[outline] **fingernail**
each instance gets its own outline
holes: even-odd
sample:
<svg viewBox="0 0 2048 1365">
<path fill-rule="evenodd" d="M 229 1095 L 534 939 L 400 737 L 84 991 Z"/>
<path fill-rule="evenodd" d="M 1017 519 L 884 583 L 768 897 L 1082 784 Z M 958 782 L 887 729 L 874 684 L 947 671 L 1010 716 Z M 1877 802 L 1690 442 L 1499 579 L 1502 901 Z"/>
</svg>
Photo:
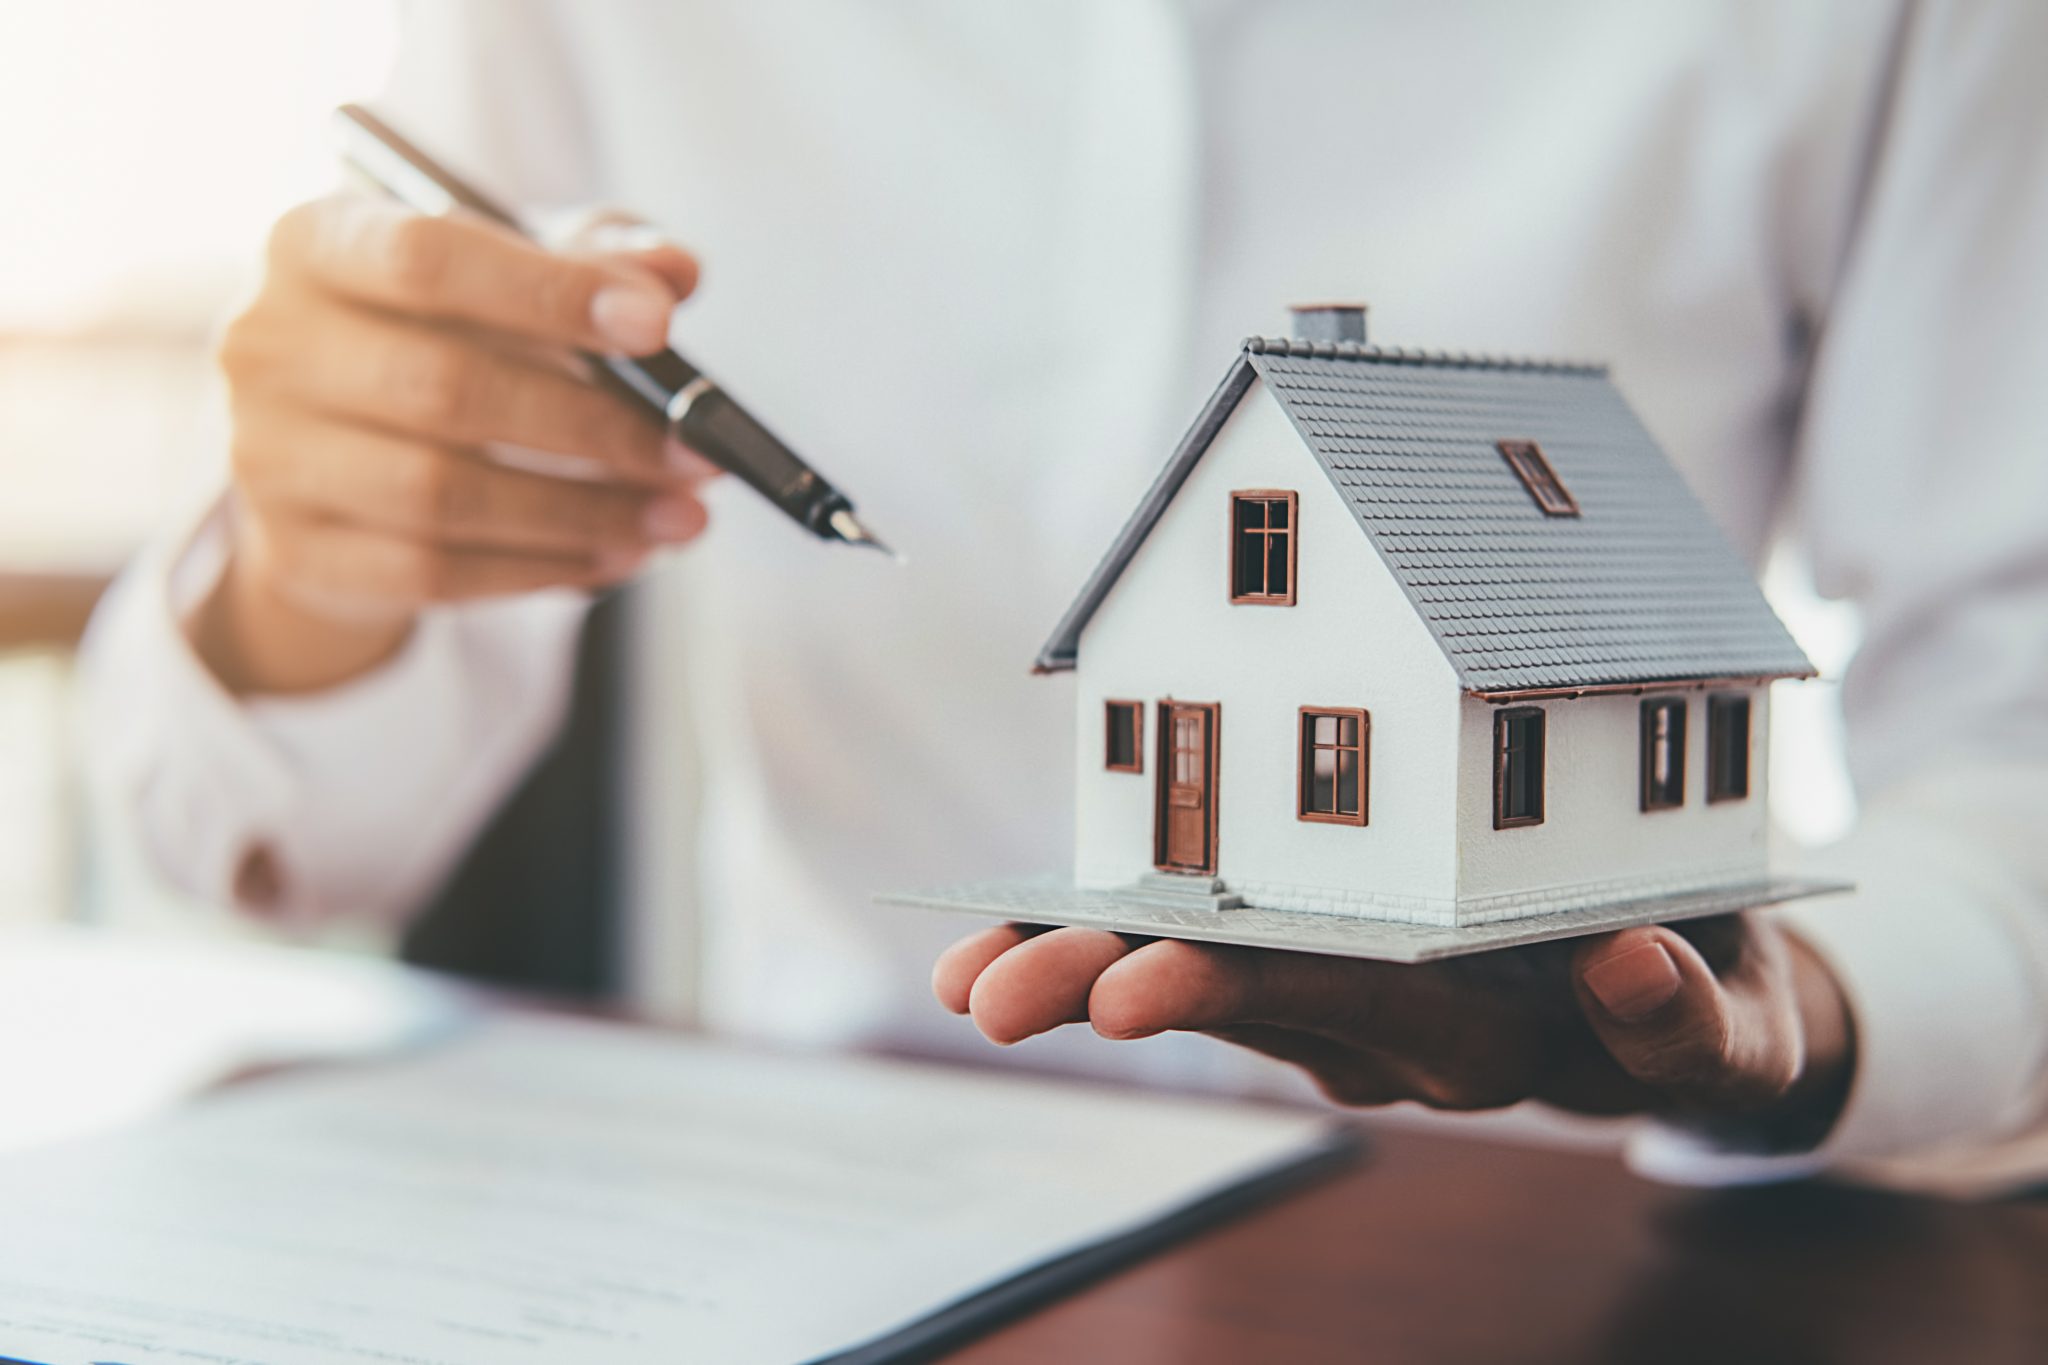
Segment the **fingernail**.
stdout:
<svg viewBox="0 0 2048 1365">
<path fill-rule="evenodd" d="M 694 534 L 700 525 L 700 517 L 694 505 L 681 500 L 664 498 L 651 503 L 643 513 L 643 526 L 647 535 L 654 540 L 665 542 L 675 542 L 683 540 Z"/>
<path fill-rule="evenodd" d="M 1671 1001 L 1682 986 L 1682 978 L 1667 949 L 1660 943 L 1649 943 L 1587 968 L 1582 979 L 1608 1014 L 1625 1023 L 1639 1022 Z"/>
<path fill-rule="evenodd" d="M 612 221 L 603 223 L 591 229 L 587 235 L 588 244 L 596 250 L 626 253 L 652 250 L 677 245 L 667 234 L 652 224 L 628 221 Z"/>
<path fill-rule="evenodd" d="M 1108 1027 L 1098 1024 L 1094 1026 L 1097 1034 L 1105 1039 L 1113 1041 L 1136 1041 L 1156 1036 L 1164 1030 L 1141 1027 Z"/>
<path fill-rule="evenodd" d="M 603 336 L 619 350 L 628 355 L 645 355 L 659 350 L 665 345 L 672 304 L 666 296 L 643 288 L 618 285 L 601 289 L 592 299 L 591 314 L 593 323 Z"/>
</svg>

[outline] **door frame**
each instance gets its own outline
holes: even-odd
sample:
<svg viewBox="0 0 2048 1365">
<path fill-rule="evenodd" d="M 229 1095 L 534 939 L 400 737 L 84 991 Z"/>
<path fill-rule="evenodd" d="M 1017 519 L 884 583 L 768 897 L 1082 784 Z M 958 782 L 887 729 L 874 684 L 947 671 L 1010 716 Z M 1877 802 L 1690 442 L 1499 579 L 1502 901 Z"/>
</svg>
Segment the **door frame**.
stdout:
<svg viewBox="0 0 2048 1365">
<path fill-rule="evenodd" d="M 1154 867 L 1163 872 L 1214 876 L 1217 867 L 1218 813 L 1220 802 L 1220 703 L 1183 701 L 1168 697 L 1156 703 L 1155 730 L 1155 780 L 1153 854 Z M 1168 803 L 1173 771 L 1173 714 L 1176 709 L 1206 712 L 1206 815 L 1204 866 L 1192 867 L 1168 862 Z"/>
</svg>

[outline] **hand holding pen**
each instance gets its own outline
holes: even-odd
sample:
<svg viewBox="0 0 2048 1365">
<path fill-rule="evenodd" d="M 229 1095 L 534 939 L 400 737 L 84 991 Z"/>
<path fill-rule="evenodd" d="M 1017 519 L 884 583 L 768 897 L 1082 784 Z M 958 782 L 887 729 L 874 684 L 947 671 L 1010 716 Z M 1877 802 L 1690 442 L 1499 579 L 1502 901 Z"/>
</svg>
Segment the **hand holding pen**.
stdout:
<svg viewBox="0 0 2048 1365">
<path fill-rule="evenodd" d="M 674 349 L 664 346 L 649 352 L 585 352 L 583 356 L 596 380 L 643 410 L 716 465 L 738 476 L 795 522 L 821 539 L 868 546 L 893 555 L 856 517 L 852 503 L 700 369 Z M 377 185 L 418 212 L 435 215 L 461 211 L 515 231 L 520 227 L 514 215 L 447 169 L 370 111 L 352 103 L 337 110 L 337 126 L 348 163 Z"/>
<path fill-rule="evenodd" d="M 479 215 L 424 216 L 383 200 L 349 194 L 290 211 L 274 230 L 260 291 L 224 333 L 220 359 L 229 384 L 233 483 L 226 573 L 187 625 L 200 656 L 233 691 L 292 692 L 328 687 L 365 673 L 402 646 L 424 606 L 562 587 L 602 588 L 632 575 L 656 548 L 690 540 L 707 522 L 697 491 L 712 469 L 669 437 L 644 402 L 573 378 L 573 353 L 661 355 L 670 312 L 695 285 L 696 263 L 676 246 L 635 243 L 625 250 L 554 253 Z M 574 473 L 508 465 L 486 452 L 505 445 L 574 458 Z"/>
<path fill-rule="evenodd" d="M 506 229 L 471 217 L 427 218 L 381 199 L 345 194 L 292 209 L 274 228 L 259 291 L 223 334 L 220 359 L 229 386 L 233 482 L 227 571 L 188 628 L 202 657 L 234 691 L 305 692 L 359 676 L 401 647 L 422 607 L 564 586 L 598 588 L 631 576 L 657 547 L 689 540 L 707 523 L 697 488 L 710 472 L 628 402 L 571 376 L 565 358 L 575 350 L 659 350 L 671 310 L 694 286 L 696 263 L 672 245 L 554 255 Z M 485 452 L 501 444 L 574 457 L 578 478 L 509 467 Z"/>
</svg>

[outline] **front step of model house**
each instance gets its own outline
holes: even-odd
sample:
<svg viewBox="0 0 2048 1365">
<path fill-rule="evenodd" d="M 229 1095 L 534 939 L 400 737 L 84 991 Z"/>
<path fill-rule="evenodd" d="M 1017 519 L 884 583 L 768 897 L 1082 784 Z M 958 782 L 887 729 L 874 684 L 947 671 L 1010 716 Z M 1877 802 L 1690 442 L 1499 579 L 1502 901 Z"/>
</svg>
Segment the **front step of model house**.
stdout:
<svg viewBox="0 0 2048 1365">
<path fill-rule="evenodd" d="M 1302 309 L 1294 340 L 1251 339 L 1041 654 L 1041 670 L 1076 670 L 1079 712 L 1076 886 L 1152 903 L 1235 905 L 1437 925 L 1465 925 L 1760 882 L 1766 877 L 1768 682 L 1813 671 L 1739 559 L 1601 368 L 1387 351 L 1365 344 L 1362 308 Z"/>
</svg>

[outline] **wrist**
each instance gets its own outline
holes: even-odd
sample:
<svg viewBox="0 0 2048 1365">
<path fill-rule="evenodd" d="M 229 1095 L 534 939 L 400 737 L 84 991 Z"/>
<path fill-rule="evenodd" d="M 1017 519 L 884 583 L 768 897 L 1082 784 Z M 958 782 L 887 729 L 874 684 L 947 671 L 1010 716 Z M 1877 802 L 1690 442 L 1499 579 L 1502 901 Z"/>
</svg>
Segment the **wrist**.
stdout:
<svg viewBox="0 0 2048 1365">
<path fill-rule="evenodd" d="M 370 617 L 349 617 L 321 609 L 294 596 L 265 569 L 261 550 L 238 526 L 220 576 L 182 624 L 196 655 L 233 695 L 307 693 L 338 686 L 374 669 L 397 653 L 410 635 L 414 618 L 410 614 Z"/>
<path fill-rule="evenodd" d="M 1785 1150 L 1804 1150 L 1820 1145 L 1832 1131 L 1846 1104 L 1855 1076 L 1857 1053 L 1854 1021 L 1844 993 L 1823 959 L 1796 935 L 1787 933 L 1804 1047 L 1801 1072 L 1788 1091 L 1774 1127 L 1774 1135 Z"/>
<path fill-rule="evenodd" d="M 1855 1076 L 1857 1052 L 1853 1018 L 1841 988 L 1822 958 L 1798 938 L 1786 932 L 1784 938 L 1791 967 L 1791 984 L 1800 1035 L 1800 1070 L 1777 1100 L 1758 1110 L 1697 1120 L 1684 1124 L 1726 1150 L 1759 1155 L 1791 1155 L 1819 1148 L 1833 1130 L 1846 1105 Z"/>
</svg>

